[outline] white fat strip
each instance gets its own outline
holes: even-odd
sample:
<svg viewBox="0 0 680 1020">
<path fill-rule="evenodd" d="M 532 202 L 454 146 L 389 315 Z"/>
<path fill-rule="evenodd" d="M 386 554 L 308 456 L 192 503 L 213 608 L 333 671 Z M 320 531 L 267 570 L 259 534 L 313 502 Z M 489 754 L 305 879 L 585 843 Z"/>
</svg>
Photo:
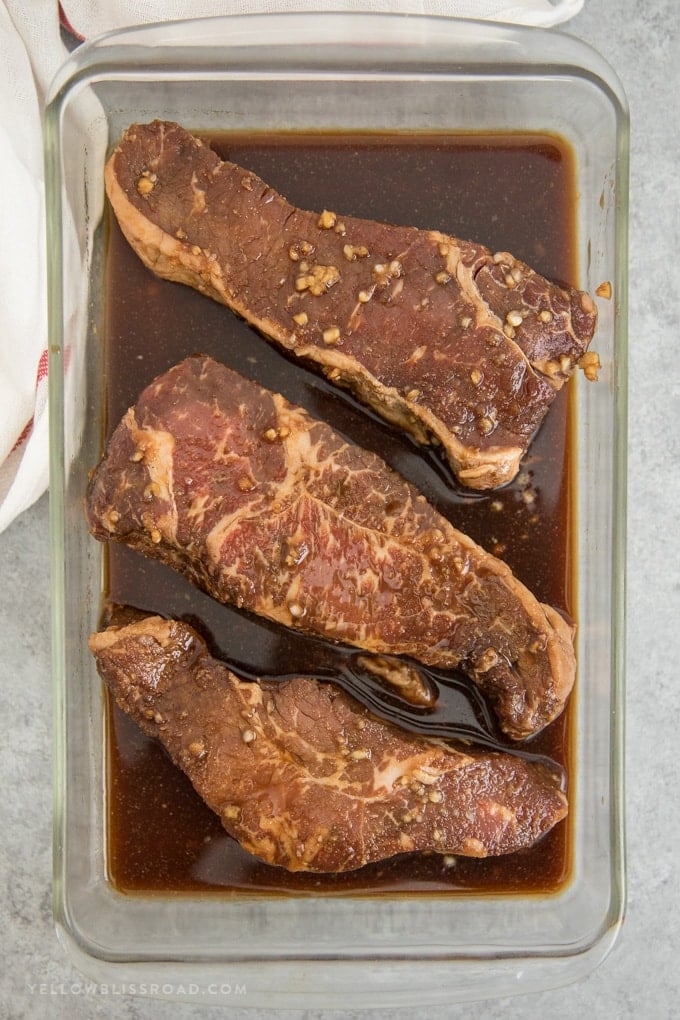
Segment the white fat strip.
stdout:
<svg viewBox="0 0 680 1020">
<path fill-rule="evenodd" d="M 461 752 L 455 752 L 447 748 L 447 755 L 450 759 L 446 766 L 437 767 L 430 764 L 432 754 L 428 752 L 417 755 L 412 755 L 400 760 L 390 756 L 379 766 L 375 767 L 373 788 L 375 796 L 381 796 L 401 786 L 416 782 L 431 786 L 446 775 L 450 770 L 461 766 L 468 762 L 470 758 Z M 439 756 L 440 752 L 433 747 L 433 752 Z"/>
<path fill-rule="evenodd" d="M 174 493 L 173 464 L 175 440 L 171 433 L 164 431 L 131 427 L 131 436 L 136 445 L 144 454 L 144 463 L 151 483 L 157 486 L 157 498 L 168 504 L 171 508 L 170 512 L 162 516 L 156 523 L 164 530 L 166 540 L 173 543 L 177 542 L 177 528 L 178 516 Z"/>
<path fill-rule="evenodd" d="M 458 282 L 462 295 L 476 309 L 475 328 L 486 326 L 496 331 L 502 332 L 502 323 L 497 316 L 491 311 L 486 302 L 482 297 L 474 281 L 472 269 L 462 262 L 459 248 L 455 243 L 449 242 L 448 252 L 445 258 L 446 272 Z M 449 239 L 442 236 L 442 243 L 446 244 Z M 522 357 L 526 360 L 525 354 L 518 348 Z"/>
</svg>

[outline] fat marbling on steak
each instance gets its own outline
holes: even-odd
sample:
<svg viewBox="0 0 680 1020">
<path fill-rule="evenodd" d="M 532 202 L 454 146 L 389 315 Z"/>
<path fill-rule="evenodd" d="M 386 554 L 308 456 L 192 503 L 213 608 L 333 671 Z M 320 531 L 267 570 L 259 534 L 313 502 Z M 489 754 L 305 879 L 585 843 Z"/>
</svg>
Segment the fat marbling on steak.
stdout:
<svg viewBox="0 0 680 1020">
<path fill-rule="evenodd" d="M 567 814 L 567 804 L 558 775 L 541 763 L 528 762 L 508 754 L 457 750 L 442 741 L 412 735 L 378 719 L 336 687 L 303 677 L 282 682 L 242 682 L 222 663 L 210 657 L 200 635 L 183 623 L 148 617 L 121 628 L 113 627 L 91 636 L 90 644 L 99 672 L 119 704 L 148 735 L 159 739 L 227 830 L 247 850 L 266 862 L 292 871 L 343 872 L 405 852 L 423 850 L 479 857 L 508 853 L 530 846 Z"/>
<path fill-rule="evenodd" d="M 384 224 L 329 212 L 313 213 L 295 208 L 250 171 L 220 159 L 211 148 L 176 124 L 157 121 L 128 128 L 107 164 L 105 177 L 109 199 L 126 238 L 145 264 L 163 278 L 188 284 L 231 308 L 278 345 L 321 370 L 335 384 L 347 388 L 387 420 L 407 430 L 420 443 L 439 442 L 459 480 L 470 488 L 489 489 L 512 479 L 553 398 L 585 353 L 596 326 L 596 308 L 588 294 L 549 282 L 513 256 L 434 231 Z"/>
<path fill-rule="evenodd" d="M 377 456 L 356 446 L 298 407 L 208 357 L 194 355 L 152 381 L 116 428 L 87 488 L 87 514 L 91 532 L 100 540 L 114 539 L 173 566 L 216 599 L 317 636 L 351 644 L 378 655 L 409 656 L 431 666 L 463 669 L 489 698 L 507 735 L 520 739 L 538 731 L 561 712 L 574 681 L 575 662 L 570 629 L 556 611 L 539 603 L 504 564 L 459 532 Z"/>
</svg>

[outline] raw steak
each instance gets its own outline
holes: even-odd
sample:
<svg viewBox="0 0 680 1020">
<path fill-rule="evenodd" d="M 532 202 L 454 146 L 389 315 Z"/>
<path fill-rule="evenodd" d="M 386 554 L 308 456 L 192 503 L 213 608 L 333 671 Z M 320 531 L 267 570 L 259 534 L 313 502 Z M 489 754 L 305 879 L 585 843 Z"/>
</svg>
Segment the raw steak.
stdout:
<svg viewBox="0 0 680 1020">
<path fill-rule="evenodd" d="M 507 252 L 498 252 L 433 231 L 387 225 L 324 211 L 320 214 L 298 210 L 248 170 L 221 160 L 211 148 L 175 124 L 159 122 L 129 127 L 106 166 L 106 188 L 123 233 L 144 263 L 161 277 L 188 284 L 231 308 L 275 343 L 322 370 L 326 376 L 424 443 L 440 443 L 458 479 L 471 488 L 488 489 L 510 481 L 554 396 L 585 353 L 596 326 L 596 306 L 586 293 L 554 285 Z"/>
<path fill-rule="evenodd" d="M 544 765 L 501 753 L 461 752 L 443 742 L 412 735 L 378 719 L 334 686 L 300 678 L 282 682 L 243 682 L 209 654 L 200 636 L 186 624 L 149 616 L 140 622 L 94 634 L 89 640 L 98 669 L 119 704 L 148 735 L 158 738 L 229 832 L 247 850 L 267 862 L 293 871 L 342 872 L 404 852 L 422 850 L 478 857 L 507 853 L 530 846 L 567 814 L 567 803 L 558 776 Z"/>
<path fill-rule="evenodd" d="M 172 566 L 217 599 L 318 636 L 351 644 L 379 655 L 405 655 L 435 667 L 463 669 L 490 699 L 506 734 L 518 739 L 538 731 L 560 713 L 573 684 L 575 663 L 570 630 L 557 612 L 539 603 L 504 564 L 459 532 L 378 457 L 350 443 L 303 410 L 209 358 L 198 356 L 186 359 L 151 383 L 119 424 L 88 486 L 87 511 L 90 529 L 99 540 L 114 539 Z"/>
</svg>

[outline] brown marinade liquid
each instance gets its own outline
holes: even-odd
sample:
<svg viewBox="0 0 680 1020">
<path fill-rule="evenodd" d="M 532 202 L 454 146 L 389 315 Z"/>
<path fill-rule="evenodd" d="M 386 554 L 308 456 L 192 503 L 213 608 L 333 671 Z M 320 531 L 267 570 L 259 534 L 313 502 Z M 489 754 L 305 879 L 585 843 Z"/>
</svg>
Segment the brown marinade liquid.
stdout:
<svg viewBox="0 0 680 1020">
<path fill-rule="evenodd" d="M 504 560 L 537 597 L 574 618 L 572 459 L 569 386 L 559 394 L 529 451 L 517 480 L 501 490 L 481 495 L 460 490 L 437 454 L 422 449 L 268 343 L 229 311 L 187 287 L 159 280 L 142 266 L 111 217 L 106 241 L 105 398 L 109 433 L 153 377 L 191 353 L 206 353 L 302 406 L 361 445 L 375 451 L 416 486 L 458 528 Z M 574 161 L 567 143 L 550 135 L 285 135 L 225 136 L 210 139 L 222 156 L 254 171 L 297 206 L 439 230 L 515 254 L 547 277 L 576 285 Z M 291 874 L 259 862 L 232 840 L 158 743 L 149 739 L 108 699 L 108 864 L 110 880 L 120 891 L 255 891 L 304 893 L 553 892 L 568 878 L 571 865 L 571 822 L 561 823 L 530 851 L 485 860 L 409 854 L 342 875 Z M 439 709 L 429 714 L 406 708 L 352 669 L 352 655 L 217 604 L 168 568 L 112 543 L 108 553 L 107 599 L 188 621 L 200 629 L 214 652 L 246 676 L 334 675 L 366 703 L 410 729 L 473 737 L 492 746 L 503 741 L 479 695 L 462 678 L 436 676 L 440 691 Z M 550 757 L 572 775 L 571 734 L 572 714 L 568 708 L 561 718 L 519 750 Z"/>
</svg>

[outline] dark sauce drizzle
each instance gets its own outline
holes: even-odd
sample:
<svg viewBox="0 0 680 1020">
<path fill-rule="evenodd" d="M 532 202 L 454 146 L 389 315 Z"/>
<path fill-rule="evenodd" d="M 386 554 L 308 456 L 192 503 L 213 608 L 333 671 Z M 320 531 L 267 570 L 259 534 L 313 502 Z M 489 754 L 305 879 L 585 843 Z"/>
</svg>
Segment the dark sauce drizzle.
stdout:
<svg viewBox="0 0 680 1020">
<path fill-rule="evenodd" d="M 495 493 L 479 494 L 460 488 L 436 449 L 425 450 L 292 359 L 284 356 L 228 311 L 186 287 L 160 281 L 145 270 L 110 217 L 106 261 L 106 404 L 109 433 L 148 381 L 191 352 L 207 353 L 303 406 L 355 442 L 373 450 L 421 490 L 431 503 L 459 529 L 505 560 L 538 597 L 572 617 L 570 441 L 568 393 L 560 393 L 533 444 L 516 481 Z M 574 174 L 570 150 L 558 138 L 529 136 L 388 137 L 280 136 L 261 138 L 219 137 L 212 142 L 222 155 L 253 170 L 298 205 L 439 229 L 514 253 L 551 278 L 574 281 Z M 448 861 L 437 855 L 407 855 L 342 876 L 293 875 L 257 862 L 230 839 L 162 749 L 109 702 L 109 873 L 119 889 L 185 891 L 227 889 L 311 892 L 534 891 L 554 890 L 567 877 L 570 865 L 569 824 L 562 824 L 529 851 L 498 859 Z M 531 741 L 517 746 L 502 736 L 484 699 L 464 675 L 419 668 L 439 692 L 434 709 L 410 706 L 360 668 L 357 650 L 316 640 L 216 603 L 168 568 L 113 544 L 108 553 L 107 599 L 191 622 L 206 640 L 211 651 L 244 679 L 285 679 L 298 674 L 335 682 L 380 716 L 406 729 L 550 762 L 568 778 L 570 767 L 570 711 Z"/>
</svg>

